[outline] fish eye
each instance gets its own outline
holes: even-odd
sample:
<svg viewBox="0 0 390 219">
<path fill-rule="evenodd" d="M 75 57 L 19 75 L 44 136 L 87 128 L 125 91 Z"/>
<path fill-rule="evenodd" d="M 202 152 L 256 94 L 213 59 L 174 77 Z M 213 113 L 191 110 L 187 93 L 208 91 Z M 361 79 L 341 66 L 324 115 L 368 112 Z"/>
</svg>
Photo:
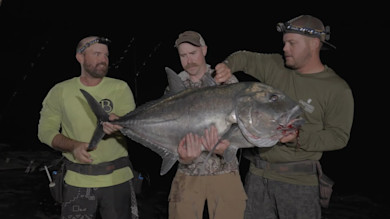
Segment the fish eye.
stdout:
<svg viewBox="0 0 390 219">
<path fill-rule="evenodd" d="M 270 96 L 269 100 L 272 102 L 273 102 L 277 101 L 279 97 L 275 94 L 274 94 Z"/>
</svg>

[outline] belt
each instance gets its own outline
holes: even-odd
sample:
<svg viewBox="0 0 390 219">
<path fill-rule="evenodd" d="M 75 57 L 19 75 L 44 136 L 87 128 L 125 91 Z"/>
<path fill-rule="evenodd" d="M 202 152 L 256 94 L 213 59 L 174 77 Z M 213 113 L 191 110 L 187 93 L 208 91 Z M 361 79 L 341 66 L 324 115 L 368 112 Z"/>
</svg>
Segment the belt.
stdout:
<svg viewBox="0 0 390 219">
<path fill-rule="evenodd" d="M 317 174 L 317 161 L 313 161 L 309 160 L 305 161 L 290 162 L 280 163 L 270 163 L 261 159 L 258 157 L 252 160 L 252 161 L 256 167 L 260 169 L 271 170 L 280 173 L 295 173 L 300 174 L 298 173 L 313 174 Z"/>
<path fill-rule="evenodd" d="M 98 164 L 84 164 L 74 163 L 66 159 L 64 159 L 65 161 L 65 165 L 67 170 L 72 170 L 72 171 L 87 175 L 104 175 L 112 173 L 114 170 L 129 166 L 130 166 L 130 162 L 129 157 L 125 156 L 127 157 L 122 157 L 115 160 L 114 161 L 106 162 Z"/>
</svg>

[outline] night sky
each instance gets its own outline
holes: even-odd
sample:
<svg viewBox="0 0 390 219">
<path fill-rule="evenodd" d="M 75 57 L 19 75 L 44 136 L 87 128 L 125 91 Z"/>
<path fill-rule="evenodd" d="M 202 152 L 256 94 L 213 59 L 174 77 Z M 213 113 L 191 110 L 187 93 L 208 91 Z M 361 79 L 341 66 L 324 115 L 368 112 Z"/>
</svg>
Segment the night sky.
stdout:
<svg viewBox="0 0 390 219">
<path fill-rule="evenodd" d="M 386 79 L 388 71 L 385 46 L 388 42 L 383 34 L 389 19 L 379 12 L 382 6 L 362 6 L 344 7 L 325 5 L 286 6 L 280 3 L 273 6 L 257 5 L 263 3 L 223 6 L 215 2 L 213 7 L 195 1 L 190 5 L 172 5 L 146 3 L 131 5 L 93 1 L 89 5 L 82 1 L 47 1 L 3 0 L 0 9 L 0 96 L 1 100 L 0 119 L 0 144 L 6 144 L 21 150 L 40 150 L 48 148 L 37 140 L 37 127 L 42 100 L 54 84 L 80 74 L 79 64 L 75 58 L 75 48 L 80 39 L 89 35 L 97 35 L 107 37 L 113 41 L 110 47 L 110 67 L 109 76 L 122 79 L 128 82 L 133 91 L 138 105 L 160 97 L 167 83 L 164 67 L 169 67 L 178 72 L 181 68 L 174 42 L 180 32 L 191 29 L 200 32 L 208 45 L 207 61 L 213 66 L 235 51 L 242 49 L 269 53 L 282 51 L 281 34 L 276 31 L 275 25 L 302 14 L 312 14 L 331 27 L 331 35 L 330 42 L 337 46 L 336 50 L 322 52 L 323 62 L 335 70 L 351 86 L 355 100 L 355 117 L 350 140 L 347 147 L 341 150 L 323 153 L 322 165 L 326 174 L 336 182 L 334 189 L 341 193 L 350 193 L 357 192 L 375 196 L 384 195 L 385 187 L 389 182 L 387 174 L 388 149 L 387 136 L 388 112 L 385 106 L 388 98 Z M 246 76 L 241 80 L 250 80 Z"/>
</svg>

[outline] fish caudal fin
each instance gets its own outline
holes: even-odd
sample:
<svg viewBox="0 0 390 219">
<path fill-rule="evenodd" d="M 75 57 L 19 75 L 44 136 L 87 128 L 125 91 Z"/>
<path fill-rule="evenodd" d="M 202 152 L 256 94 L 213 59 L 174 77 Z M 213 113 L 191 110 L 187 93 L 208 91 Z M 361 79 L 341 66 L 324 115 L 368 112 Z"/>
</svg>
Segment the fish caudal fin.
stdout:
<svg viewBox="0 0 390 219">
<path fill-rule="evenodd" d="M 97 146 L 98 142 L 103 138 L 105 134 L 103 130 L 102 122 L 109 121 L 109 117 L 108 113 L 106 113 L 102 107 L 95 99 L 95 98 L 86 91 L 82 89 L 80 89 L 81 93 L 83 94 L 92 110 L 97 118 L 98 122 L 98 124 L 91 139 L 90 143 L 88 147 L 88 150 L 94 150 Z"/>
<path fill-rule="evenodd" d="M 99 123 L 95 130 L 91 140 L 90 141 L 89 146 L 88 144 L 88 148 L 87 150 L 89 151 L 94 150 L 97 146 L 98 142 L 104 137 L 105 133 L 104 133 L 102 124 Z"/>
</svg>

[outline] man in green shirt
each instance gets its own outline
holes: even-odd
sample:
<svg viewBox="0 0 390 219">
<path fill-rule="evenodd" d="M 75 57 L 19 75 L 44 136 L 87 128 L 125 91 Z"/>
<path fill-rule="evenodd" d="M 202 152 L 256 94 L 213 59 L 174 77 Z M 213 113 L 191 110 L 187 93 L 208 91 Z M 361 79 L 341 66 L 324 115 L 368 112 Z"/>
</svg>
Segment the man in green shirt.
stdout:
<svg viewBox="0 0 390 219">
<path fill-rule="evenodd" d="M 263 82 L 281 90 L 289 96 L 299 102 L 304 112 L 304 118 L 306 122 L 296 133 L 282 138 L 277 145 L 269 148 L 258 148 L 257 154 L 248 156 L 251 162 L 245 181 L 245 187 L 248 197 L 247 206 L 245 212 L 245 219 L 266 218 L 296 218 L 321 219 L 321 207 L 327 207 L 326 198 L 330 199 L 330 194 L 326 197 L 321 196 L 320 189 L 326 189 L 319 186 L 319 175 L 323 175 L 319 161 L 324 151 L 338 150 L 344 148 L 349 140 L 354 111 L 354 102 L 352 92 L 348 84 L 329 67 L 321 62 L 320 51 L 323 46 L 336 48 L 328 42 L 329 37 L 328 26 L 326 29 L 321 20 L 309 15 L 302 15 L 291 20 L 277 25 L 278 31 L 283 33 L 284 51 L 284 58 L 279 54 L 268 54 L 245 51 L 238 51 L 230 55 L 223 63 L 219 63 L 216 67 L 217 74 L 215 78 L 217 82 L 222 82 L 231 77 L 232 72 L 243 71 Z M 321 198 L 325 198 L 325 202 L 321 202 Z"/>
<path fill-rule="evenodd" d="M 94 150 L 89 151 L 88 146 L 97 124 L 97 119 L 79 89 L 84 89 L 92 95 L 101 103 L 105 111 L 110 114 L 111 121 L 135 109 L 135 104 L 133 95 L 127 83 L 117 79 L 106 77 L 109 62 L 108 39 L 95 36 L 90 36 L 81 40 L 77 46 L 76 57 L 81 67 L 81 75 L 56 84 L 48 93 L 43 101 L 38 128 L 38 137 L 40 141 L 61 152 L 65 158 L 66 170 L 61 214 L 61 218 L 95 218 L 99 211 L 101 218 L 120 218 L 127 219 L 132 218 L 131 213 L 135 214 L 134 219 L 138 215 L 135 196 L 133 192 L 131 181 L 133 175 L 130 165 L 125 137 L 116 131 L 121 127 L 106 123 L 102 125 L 106 135 L 104 139 L 100 141 Z"/>
</svg>

